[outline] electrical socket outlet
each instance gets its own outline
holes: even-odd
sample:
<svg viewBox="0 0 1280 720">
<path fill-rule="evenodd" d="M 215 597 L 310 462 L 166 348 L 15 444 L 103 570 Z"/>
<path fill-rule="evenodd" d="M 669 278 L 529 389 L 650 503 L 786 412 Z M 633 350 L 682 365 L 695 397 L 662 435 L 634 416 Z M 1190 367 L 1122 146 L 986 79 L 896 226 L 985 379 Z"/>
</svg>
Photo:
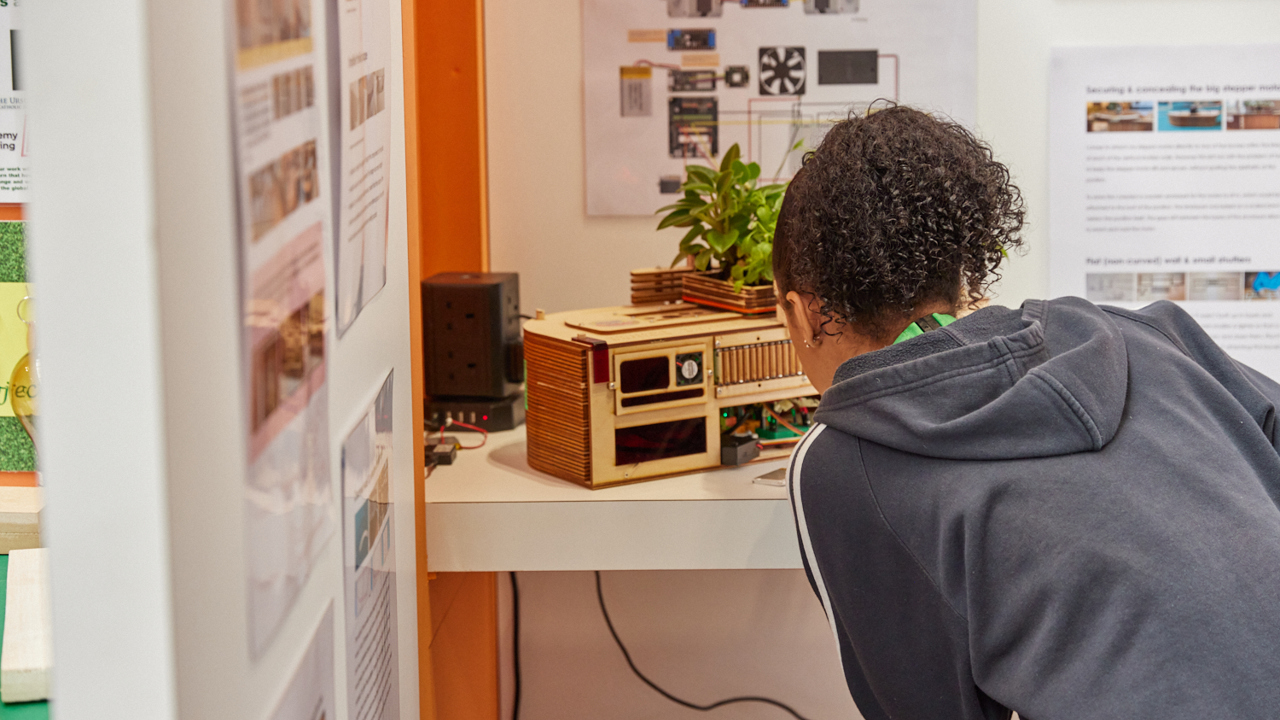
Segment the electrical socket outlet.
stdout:
<svg viewBox="0 0 1280 720">
<path fill-rule="evenodd" d="M 422 282 L 424 355 L 426 375 L 426 393 L 431 396 L 501 398 L 518 390 L 520 377 L 512 382 L 507 366 L 511 351 L 508 346 L 520 340 L 517 277 L 509 273 L 442 273 Z"/>
</svg>

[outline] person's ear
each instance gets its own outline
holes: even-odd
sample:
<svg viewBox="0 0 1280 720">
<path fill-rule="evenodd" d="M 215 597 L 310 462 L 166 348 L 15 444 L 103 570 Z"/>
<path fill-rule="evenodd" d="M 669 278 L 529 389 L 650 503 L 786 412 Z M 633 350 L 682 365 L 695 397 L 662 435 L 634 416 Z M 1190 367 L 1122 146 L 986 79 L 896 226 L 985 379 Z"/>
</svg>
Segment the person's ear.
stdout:
<svg viewBox="0 0 1280 720">
<path fill-rule="evenodd" d="M 792 340 L 808 344 L 818 344 L 821 340 L 821 330 L 825 317 L 820 313 L 816 298 L 809 294 L 802 295 L 793 290 L 786 294 L 784 300 L 788 306 L 787 310 L 794 323 L 794 334 L 798 336 Z"/>
</svg>

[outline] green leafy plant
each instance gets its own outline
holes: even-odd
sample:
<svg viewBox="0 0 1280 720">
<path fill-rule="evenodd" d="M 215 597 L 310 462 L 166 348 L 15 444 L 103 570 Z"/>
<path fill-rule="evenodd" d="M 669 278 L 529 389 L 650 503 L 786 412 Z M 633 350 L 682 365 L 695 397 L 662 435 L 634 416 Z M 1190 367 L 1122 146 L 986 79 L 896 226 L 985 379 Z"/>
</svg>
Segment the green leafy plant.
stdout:
<svg viewBox="0 0 1280 720">
<path fill-rule="evenodd" d="M 772 250 L 777 218 L 787 184 L 772 184 L 756 187 L 762 170 L 757 163 L 742 163 L 740 147 L 735 143 L 725 154 L 718 168 L 699 165 L 687 165 L 682 199 L 657 211 L 667 213 L 658 224 L 658 230 L 670 227 L 689 228 L 681 242 L 673 266 L 691 256 L 697 270 L 705 271 L 715 266 L 721 279 L 732 281 L 736 293 L 745 285 L 764 285 L 772 283 Z"/>
</svg>

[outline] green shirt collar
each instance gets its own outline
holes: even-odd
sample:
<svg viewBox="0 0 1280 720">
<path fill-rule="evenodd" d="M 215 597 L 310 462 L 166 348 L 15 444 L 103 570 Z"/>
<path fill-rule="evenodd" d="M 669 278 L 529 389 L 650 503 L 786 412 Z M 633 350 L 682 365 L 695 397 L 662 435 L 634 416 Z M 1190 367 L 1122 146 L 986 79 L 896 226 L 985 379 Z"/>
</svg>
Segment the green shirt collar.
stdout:
<svg viewBox="0 0 1280 720">
<path fill-rule="evenodd" d="M 920 321 L 916 321 L 907 326 L 892 344 L 897 344 L 913 338 L 922 335 L 926 332 L 926 328 L 921 326 Z M 937 322 L 940 327 L 944 327 L 954 322 L 956 318 L 947 314 L 934 313 L 931 317 Z"/>
</svg>

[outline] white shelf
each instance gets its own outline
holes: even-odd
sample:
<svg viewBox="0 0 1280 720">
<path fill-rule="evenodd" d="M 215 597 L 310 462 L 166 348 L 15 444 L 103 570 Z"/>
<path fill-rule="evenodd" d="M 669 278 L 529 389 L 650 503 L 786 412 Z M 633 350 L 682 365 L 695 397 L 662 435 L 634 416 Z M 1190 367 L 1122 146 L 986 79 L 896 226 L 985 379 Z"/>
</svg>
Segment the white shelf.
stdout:
<svg viewBox="0 0 1280 720">
<path fill-rule="evenodd" d="M 437 467 L 425 484 L 428 566 L 432 572 L 526 570 L 713 569 L 797 568 L 801 566 L 793 519 L 785 488 L 753 483 L 755 477 L 785 466 L 785 459 L 598 490 L 591 490 L 531 469 L 527 463 L 525 428 L 491 435 L 484 449 L 460 451 L 454 465 Z M 473 442 L 474 434 L 458 434 L 464 442 Z"/>
</svg>

